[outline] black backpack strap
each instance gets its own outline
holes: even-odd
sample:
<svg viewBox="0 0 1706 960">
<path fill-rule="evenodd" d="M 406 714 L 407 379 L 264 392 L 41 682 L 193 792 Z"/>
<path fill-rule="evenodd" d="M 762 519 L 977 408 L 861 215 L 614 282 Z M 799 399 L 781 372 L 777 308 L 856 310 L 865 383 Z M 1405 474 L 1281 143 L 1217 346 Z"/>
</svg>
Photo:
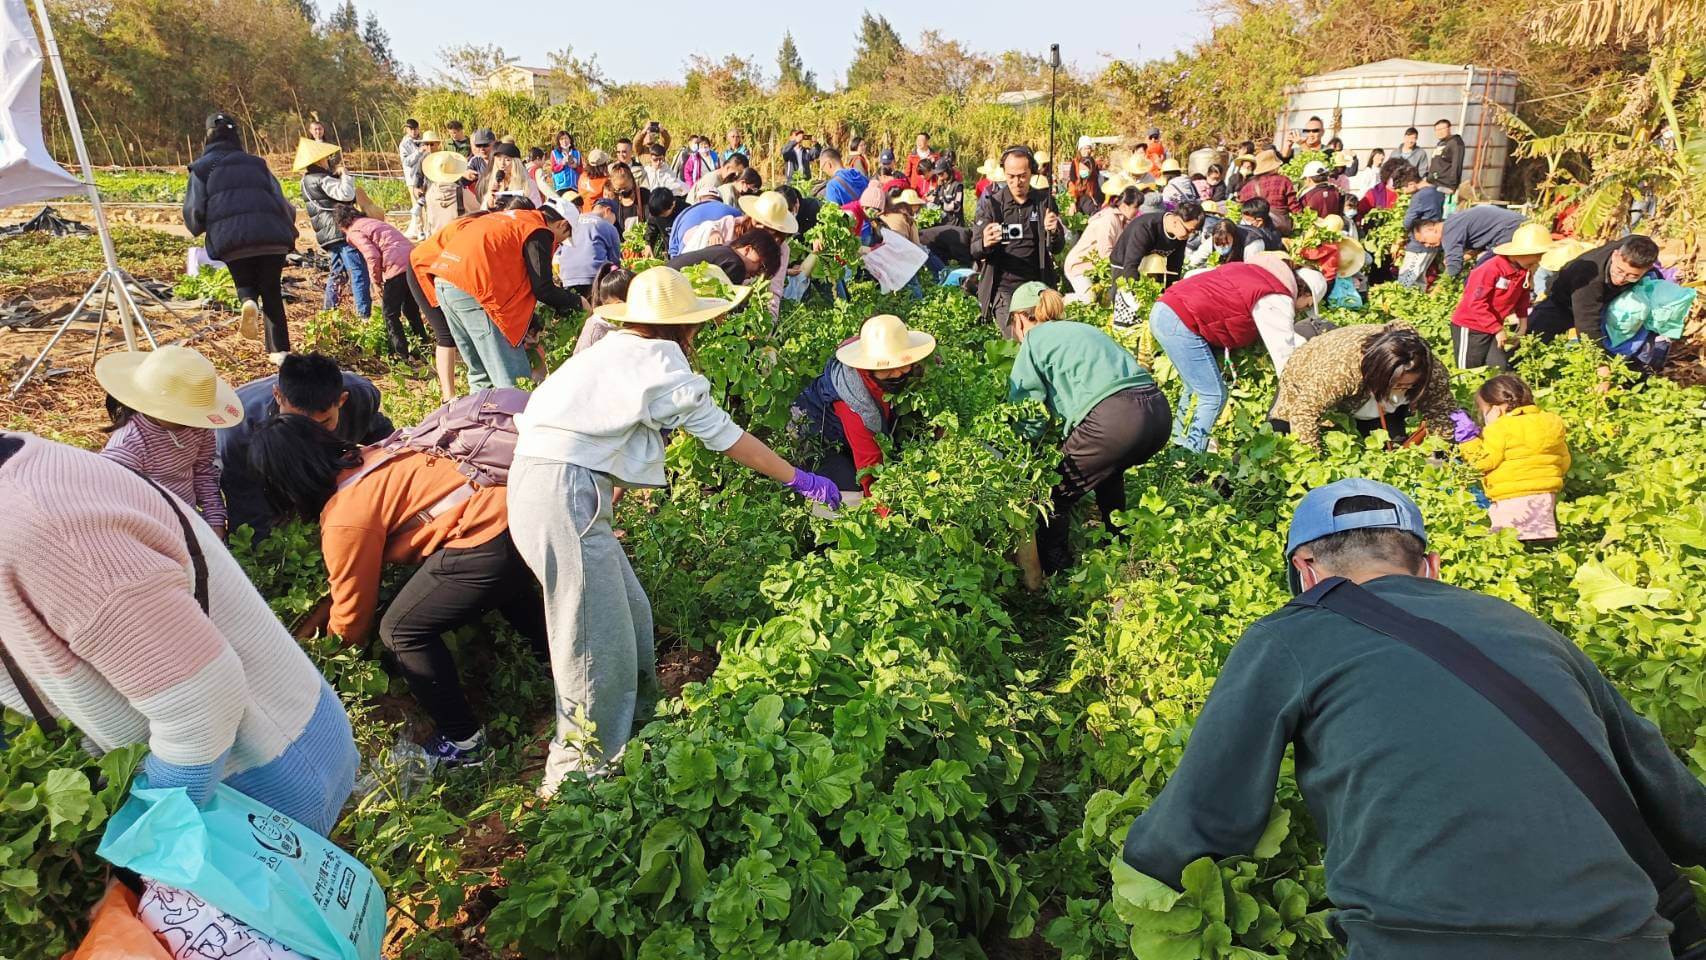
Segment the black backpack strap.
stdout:
<svg viewBox="0 0 1706 960">
<path fill-rule="evenodd" d="M 0 641 L 0 665 L 3 665 L 13 686 L 17 689 L 32 717 L 45 733 L 54 733 L 58 728 L 58 724 L 46 707 L 33 685 L 23 673 L 3 643 Z"/>
<path fill-rule="evenodd" d="M 1678 873 L 1670 857 L 1650 828 L 1621 776 L 1556 709 L 1523 682 L 1449 627 L 1411 614 L 1344 578 L 1330 578 L 1291 601 L 1292 606 L 1324 608 L 1425 654 L 1495 706 L 1529 737 L 1588 799 L 1617 836 L 1623 847 L 1659 891 L 1658 911 L 1677 927 L 1671 938 L 1674 947 L 1685 948 L 1706 939 L 1706 925 L 1701 922 L 1690 882 Z"/>
</svg>

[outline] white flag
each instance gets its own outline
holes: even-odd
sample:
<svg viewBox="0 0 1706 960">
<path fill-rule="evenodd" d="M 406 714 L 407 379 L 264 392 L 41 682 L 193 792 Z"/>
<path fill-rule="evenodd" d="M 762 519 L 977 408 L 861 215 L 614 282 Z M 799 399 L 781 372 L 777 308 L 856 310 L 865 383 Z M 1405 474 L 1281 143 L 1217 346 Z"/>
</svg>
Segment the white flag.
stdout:
<svg viewBox="0 0 1706 960">
<path fill-rule="evenodd" d="M 40 101 L 40 84 L 43 58 L 24 0 L 0 0 L 0 207 L 80 193 L 85 189 L 80 180 L 65 171 L 48 153 L 43 141 Z"/>
</svg>

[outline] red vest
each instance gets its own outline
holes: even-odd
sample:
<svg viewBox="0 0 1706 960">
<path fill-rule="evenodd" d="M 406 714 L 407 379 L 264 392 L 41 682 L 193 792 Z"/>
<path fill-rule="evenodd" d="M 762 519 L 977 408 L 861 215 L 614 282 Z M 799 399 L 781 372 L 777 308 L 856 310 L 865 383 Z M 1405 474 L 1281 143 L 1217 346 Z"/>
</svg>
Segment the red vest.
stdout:
<svg viewBox="0 0 1706 960">
<path fill-rule="evenodd" d="M 1232 262 L 1175 283 L 1160 296 L 1160 301 L 1174 310 L 1186 327 L 1217 348 L 1238 349 L 1251 345 L 1259 338 L 1253 318 L 1255 303 L 1264 297 L 1276 294 L 1290 296 L 1291 292 L 1274 273 L 1257 263 Z"/>
<path fill-rule="evenodd" d="M 536 304 L 529 280 L 522 250 L 525 239 L 534 232 L 547 227 L 539 211 L 507 210 L 457 220 L 417 248 L 411 259 L 424 292 L 431 290 L 431 278 L 441 278 L 476 299 L 510 344 L 519 346 L 529 327 Z M 423 255 L 426 250 L 435 254 L 429 262 Z M 429 299 L 436 300 L 436 294 L 429 294 Z"/>
</svg>

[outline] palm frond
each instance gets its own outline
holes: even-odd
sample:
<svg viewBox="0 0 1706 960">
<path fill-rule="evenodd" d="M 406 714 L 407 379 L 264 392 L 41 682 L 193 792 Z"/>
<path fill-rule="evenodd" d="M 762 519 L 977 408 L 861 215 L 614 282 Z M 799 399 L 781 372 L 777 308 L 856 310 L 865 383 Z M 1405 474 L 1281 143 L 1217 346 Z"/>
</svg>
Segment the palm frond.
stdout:
<svg viewBox="0 0 1706 960">
<path fill-rule="evenodd" d="M 1555 42 L 1578 47 L 1589 47 L 1609 45 L 1627 48 L 1635 46 L 1656 46 L 1680 41 L 1683 34 L 1699 31 L 1706 16 L 1706 0 L 1566 0 L 1540 7 L 1534 13 L 1530 28 L 1533 35 L 1542 42 Z"/>
</svg>

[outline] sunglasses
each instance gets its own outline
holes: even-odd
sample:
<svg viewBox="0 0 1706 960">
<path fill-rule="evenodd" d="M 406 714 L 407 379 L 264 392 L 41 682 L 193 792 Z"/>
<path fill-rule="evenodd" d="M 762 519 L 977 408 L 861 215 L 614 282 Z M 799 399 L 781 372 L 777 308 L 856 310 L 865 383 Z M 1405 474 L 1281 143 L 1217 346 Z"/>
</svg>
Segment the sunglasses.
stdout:
<svg viewBox="0 0 1706 960">
<path fill-rule="evenodd" d="M 1319 134 L 1324 132 L 1323 128 L 1305 128 L 1304 132 L 1307 133 Z"/>
</svg>

